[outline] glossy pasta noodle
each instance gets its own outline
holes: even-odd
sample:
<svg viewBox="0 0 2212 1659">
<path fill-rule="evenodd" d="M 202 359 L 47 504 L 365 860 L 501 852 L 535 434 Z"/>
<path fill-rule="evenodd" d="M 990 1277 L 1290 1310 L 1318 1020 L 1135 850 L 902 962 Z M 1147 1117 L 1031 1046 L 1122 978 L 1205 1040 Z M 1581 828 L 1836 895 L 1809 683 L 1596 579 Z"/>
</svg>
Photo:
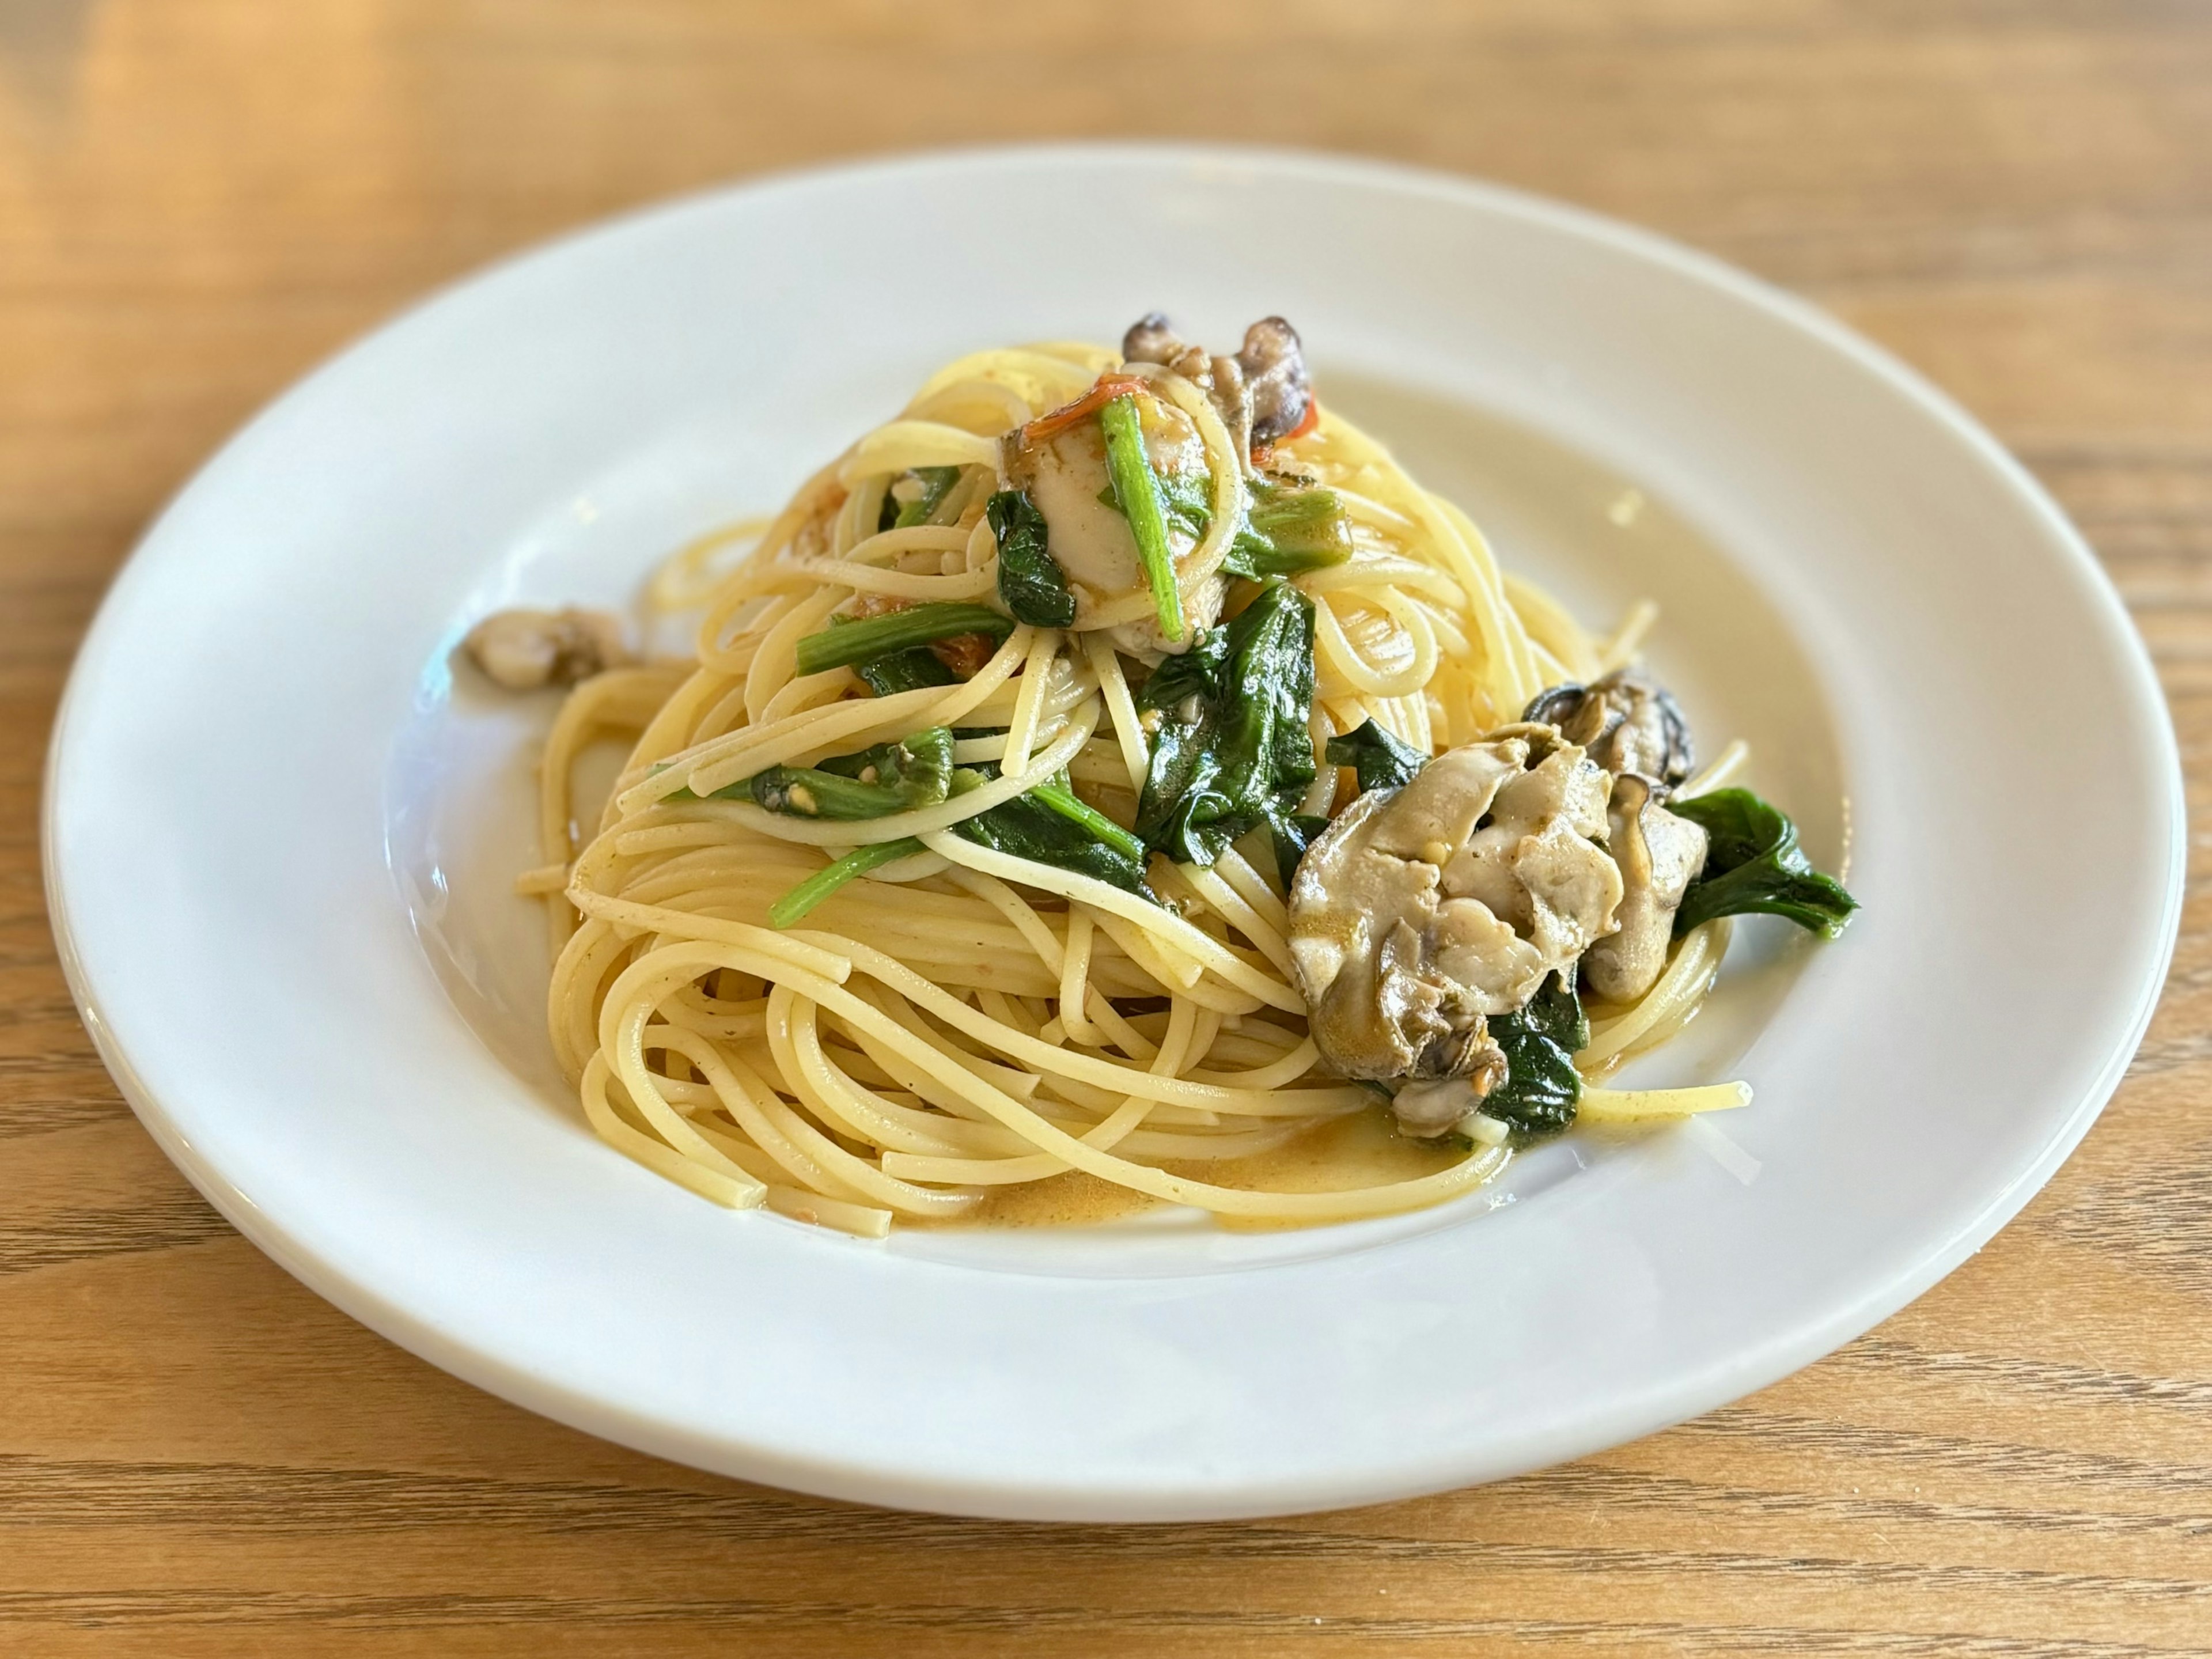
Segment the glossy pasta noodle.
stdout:
<svg viewBox="0 0 2212 1659">
<path fill-rule="evenodd" d="M 802 674 L 799 643 L 845 613 L 927 604 L 989 605 L 998 591 L 999 542 L 986 508 L 1001 478 L 1000 435 L 1083 398 L 1103 374 L 1127 377 L 1182 413 L 1204 447 L 1211 516 L 1176 570 L 1185 595 L 1216 577 L 1245 518 L 1253 459 L 1205 392 L 1176 373 L 1090 346 L 1051 343 L 971 355 L 932 375 L 904 410 L 808 480 L 775 520 L 732 527 L 684 550 L 655 580 L 660 604 L 705 605 L 695 662 L 615 669 L 580 684 L 560 713 L 542 761 L 543 892 L 553 935 L 550 1036 L 592 1127 L 611 1146 L 696 1194 L 876 1237 L 895 1220 L 960 1218 L 998 1188 L 1081 1171 L 1138 1194 L 1254 1224 L 1315 1224 L 1411 1210 L 1480 1187 L 1513 1152 L 1473 1139 L 1455 1162 L 1419 1177 L 1327 1192 L 1256 1190 L 1209 1176 L 1347 1115 L 1382 1110 L 1372 1087 L 1330 1076 L 1320 1060 L 1292 965 L 1283 884 L 1260 830 L 1205 867 L 1151 858 L 1152 899 L 1095 876 L 1030 861 L 958 833 L 956 826 L 1053 779 L 1118 826 L 1133 822 L 1151 763 L 1152 725 L 1138 708 L 1143 653 L 1117 650 L 1109 625 L 1141 624 L 1153 606 L 1146 592 L 1094 603 L 1082 630 L 1020 624 L 975 638 L 969 677 L 872 695 L 848 665 Z M 1545 687 L 1593 680 L 1633 653 L 1646 610 L 1610 641 L 1591 637 L 1540 589 L 1504 574 L 1468 515 L 1414 483 L 1375 441 L 1325 407 L 1265 459 L 1335 495 L 1347 521 L 1350 557 L 1290 578 L 1314 606 L 1314 745 L 1370 720 L 1428 756 L 1510 725 Z M 854 821 L 772 811 L 745 794 L 746 780 L 945 727 L 974 787 L 911 809 Z M 1656 985 L 1632 1006 L 1601 1010 L 1582 1054 L 1584 1117 L 1677 1114 L 1747 1099 L 1737 1085 L 1650 1095 L 1604 1091 L 1595 1080 L 1683 1024 L 1714 979 L 1729 923 L 1714 920 L 1686 934 Z M 633 750 L 593 830 L 574 824 L 574 762 L 587 744 L 635 733 Z M 771 925 L 770 908 L 846 854 L 899 842 L 903 854 L 836 887 L 791 927 Z M 1349 797 L 1342 768 L 1319 763 L 1299 811 L 1326 817 Z M 926 514 L 902 512 L 921 475 L 941 482 Z M 714 561 L 751 544 L 724 575 Z"/>
</svg>

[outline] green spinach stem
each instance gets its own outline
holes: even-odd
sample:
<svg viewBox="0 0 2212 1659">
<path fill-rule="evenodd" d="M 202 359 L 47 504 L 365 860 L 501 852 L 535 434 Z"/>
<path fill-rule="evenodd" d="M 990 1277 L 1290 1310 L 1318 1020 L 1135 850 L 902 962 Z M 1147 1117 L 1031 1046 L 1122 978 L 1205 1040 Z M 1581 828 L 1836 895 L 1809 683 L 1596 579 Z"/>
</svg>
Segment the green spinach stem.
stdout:
<svg viewBox="0 0 2212 1659">
<path fill-rule="evenodd" d="M 1139 413 L 1133 396 L 1126 394 L 1109 399 L 1100 410 L 1109 477 L 1134 539 L 1144 572 L 1153 594 L 1163 635 L 1171 643 L 1185 639 L 1187 628 L 1170 548 L 1158 481 L 1151 466 L 1143 440 Z"/>
<path fill-rule="evenodd" d="M 1068 820 L 1089 831 L 1093 836 L 1143 866 L 1146 848 L 1139 838 L 1079 799 L 1064 783 L 1055 781 L 1033 786 L 1026 793 Z"/>
<path fill-rule="evenodd" d="M 859 663 L 963 634 L 981 633 L 1002 640 L 1016 625 L 1011 617 L 985 606 L 964 603 L 930 602 L 835 625 L 800 638 L 794 647 L 797 672 L 804 675 Z"/>
<path fill-rule="evenodd" d="M 778 929 L 789 928 L 845 884 L 872 871 L 925 850 L 920 840 L 909 837 L 857 848 L 785 892 L 769 907 L 769 924 Z"/>
</svg>

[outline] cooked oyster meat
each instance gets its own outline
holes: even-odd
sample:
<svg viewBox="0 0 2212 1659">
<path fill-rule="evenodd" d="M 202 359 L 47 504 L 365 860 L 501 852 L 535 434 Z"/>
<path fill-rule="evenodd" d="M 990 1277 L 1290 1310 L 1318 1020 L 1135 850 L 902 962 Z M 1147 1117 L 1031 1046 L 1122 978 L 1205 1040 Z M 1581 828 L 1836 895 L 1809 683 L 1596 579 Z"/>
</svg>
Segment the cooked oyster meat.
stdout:
<svg viewBox="0 0 2212 1659">
<path fill-rule="evenodd" d="M 1674 697 L 1633 665 L 1619 669 L 1587 686 L 1565 684 L 1543 691 L 1528 705 L 1524 719 L 1556 726 L 1567 741 L 1582 745 L 1598 765 L 1616 776 L 1632 774 L 1649 779 L 1662 799 L 1689 776 L 1695 762 L 1687 722 Z"/>
<path fill-rule="evenodd" d="M 1189 354 L 1197 351 L 1200 368 L 1205 363 L 1205 353 L 1181 340 L 1165 313 L 1153 311 L 1140 318 L 1126 331 L 1121 347 L 1124 362 L 1139 362 L 1174 367 Z"/>
<path fill-rule="evenodd" d="M 1248 384 L 1251 411 L 1251 442 L 1256 446 L 1269 446 L 1293 432 L 1305 419 L 1312 395 L 1297 332 L 1281 317 L 1269 317 L 1250 326 L 1237 359 Z"/>
<path fill-rule="evenodd" d="M 1409 1136 L 1429 1140 L 1458 1129 L 1470 1115 L 1481 1110 L 1484 1100 L 1505 1081 L 1510 1072 L 1504 1052 L 1493 1042 L 1486 1045 L 1484 1069 L 1471 1076 L 1405 1083 L 1395 1092 L 1390 1104 L 1400 1131 Z"/>
<path fill-rule="evenodd" d="M 1045 520 L 1050 553 L 1068 580 L 1077 601 L 1076 629 L 1087 628 L 1101 605 L 1150 589 L 1129 520 L 1115 507 L 1103 432 L 1096 419 L 1070 422 L 1040 436 L 1022 427 L 1008 434 L 1002 447 L 1002 469 L 1010 487 L 1022 490 Z M 1148 460 L 1155 471 L 1169 478 L 1211 479 L 1204 445 L 1192 420 L 1171 403 L 1143 391 L 1133 392 Z M 1119 650 L 1149 657 L 1184 648 L 1188 640 L 1218 619 L 1226 583 L 1218 574 L 1182 591 L 1188 628 L 1183 643 L 1168 642 L 1153 617 L 1119 624 L 1107 631 Z M 1170 515 L 1167 522 L 1170 552 L 1178 566 L 1194 551 L 1200 538 L 1181 520 Z"/>
<path fill-rule="evenodd" d="M 619 620 L 605 612 L 573 608 L 555 611 L 520 608 L 495 612 L 477 623 L 462 641 L 462 651 L 489 678 L 507 690 L 526 690 L 549 686 L 568 686 L 632 660 Z"/>
<path fill-rule="evenodd" d="M 1650 781 L 1631 771 L 1613 780 L 1607 809 L 1609 851 L 1621 874 L 1623 887 L 1617 931 L 1591 945 L 1582 962 L 1583 981 L 1600 998 L 1627 1002 L 1643 996 L 1656 982 L 1668 963 L 1675 915 L 1688 886 L 1705 865 L 1709 842 L 1705 828 L 1660 805 Z"/>
<path fill-rule="evenodd" d="M 1373 789 L 1359 796 L 1312 845 L 1299 866 L 1289 899 L 1290 952 L 1322 1055 L 1342 1075 L 1366 1079 L 1502 1077 L 1503 1057 L 1488 1038 L 1484 1017 L 1521 1008 L 1550 972 L 1574 961 L 1613 927 L 1623 892 L 1622 875 L 1603 846 L 1608 778 L 1583 752 L 1547 726 L 1521 726 L 1439 756 L 1401 789 Z"/>
<path fill-rule="evenodd" d="M 1295 430 L 1306 419 L 1313 394 L 1297 330 L 1280 316 L 1268 316 L 1251 325 L 1237 355 L 1212 355 L 1182 340 L 1164 313 L 1145 315 L 1126 332 L 1121 347 L 1125 361 L 1162 364 L 1206 390 L 1243 453 L 1267 448 Z"/>
</svg>

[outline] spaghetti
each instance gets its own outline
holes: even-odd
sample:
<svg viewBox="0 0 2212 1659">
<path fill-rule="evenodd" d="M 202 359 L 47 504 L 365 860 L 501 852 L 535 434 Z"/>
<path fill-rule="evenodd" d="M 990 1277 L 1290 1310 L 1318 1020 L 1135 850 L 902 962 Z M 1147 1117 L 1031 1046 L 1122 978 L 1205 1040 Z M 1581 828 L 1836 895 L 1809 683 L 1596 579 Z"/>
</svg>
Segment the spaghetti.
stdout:
<svg viewBox="0 0 2212 1659">
<path fill-rule="evenodd" d="M 1412 480 L 1374 440 L 1309 398 L 1300 429 L 1272 442 L 1235 427 L 1200 378 L 1089 346 L 1053 343 L 964 356 L 927 380 L 904 410 L 809 479 L 774 520 L 716 532 L 676 556 L 655 582 L 664 604 L 705 606 L 694 661 L 616 669 L 580 684 L 556 720 L 542 761 L 542 867 L 522 883 L 545 898 L 553 940 L 550 1036 L 594 1130 L 627 1156 L 704 1197 L 878 1237 L 895 1221 L 966 1216 L 995 1190 L 1082 1172 L 1139 1194 L 1253 1223 L 1314 1224 L 1409 1210 L 1478 1188 L 1513 1156 L 1510 1137 L 1472 1135 L 1446 1167 L 1413 1178 L 1325 1192 L 1254 1190 L 1216 1172 L 1350 1115 L 1382 1110 L 1373 1088 L 1330 1073 L 1317 1047 L 1296 971 L 1285 879 L 1264 826 L 1243 830 L 1207 864 L 1140 851 L 1141 883 L 1099 874 L 1141 819 L 1162 729 L 1146 689 L 1179 641 L 1158 636 L 1161 592 L 1069 584 L 1079 611 L 1066 627 L 994 616 L 963 636 L 927 641 L 915 683 L 900 684 L 851 661 L 806 665 L 943 606 L 993 606 L 1015 544 L 992 507 L 1006 481 L 1011 433 L 1055 436 L 1118 396 L 1173 427 L 1196 480 L 1170 576 L 1191 634 L 1235 627 L 1264 584 L 1235 572 L 1256 502 L 1273 489 L 1328 492 L 1342 555 L 1286 577 L 1311 612 L 1310 775 L 1294 816 L 1310 823 L 1346 805 L 1352 777 L 1321 758 L 1329 739 L 1370 724 L 1428 757 L 1510 725 L 1546 687 L 1596 678 L 1635 641 L 1594 640 L 1540 589 L 1504 573 L 1469 517 Z M 1621 1117 L 1742 1103 L 1741 1087 L 1613 1097 L 1595 1080 L 1686 1022 L 1713 981 L 1730 924 L 1716 919 L 1680 939 L 1657 982 L 1632 1005 L 1594 1010 L 1583 1109 Z M 1096 864 L 1042 862 L 976 827 L 1041 801 L 1096 843 Z M 613 734 L 633 741 L 627 764 L 594 825 L 580 827 L 572 774 L 581 750 Z M 807 791 L 849 786 L 889 809 L 842 817 Z"/>
</svg>

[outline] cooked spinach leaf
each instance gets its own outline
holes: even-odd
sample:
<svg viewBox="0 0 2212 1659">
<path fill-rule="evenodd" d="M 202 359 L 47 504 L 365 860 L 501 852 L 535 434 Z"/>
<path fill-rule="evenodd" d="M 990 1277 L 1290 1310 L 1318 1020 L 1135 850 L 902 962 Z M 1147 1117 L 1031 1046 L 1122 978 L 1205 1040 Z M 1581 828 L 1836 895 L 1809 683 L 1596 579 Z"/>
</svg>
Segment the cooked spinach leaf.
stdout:
<svg viewBox="0 0 2212 1659">
<path fill-rule="evenodd" d="M 995 493 L 987 505 L 987 517 L 998 545 L 999 559 L 997 583 L 1000 598 L 1017 620 L 1032 626 L 1065 628 L 1073 624 L 1078 605 L 1063 571 L 1049 550 L 1047 521 L 1024 491 L 1010 490 Z"/>
<path fill-rule="evenodd" d="M 1346 562 L 1353 553 L 1349 518 L 1337 493 L 1322 488 L 1278 484 L 1258 479 L 1249 485 L 1251 504 L 1245 526 L 1233 539 L 1222 567 L 1226 574 L 1255 579 L 1290 575 Z"/>
<path fill-rule="evenodd" d="M 1271 818 L 1268 823 L 1279 879 L 1286 893 L 1295 878 L 1298 865 L 1314 841 L 1328 827 L 1330 820 L 1323 816 L 1297 814 Z"/>
<path fill-rule="evenodd" d="M 1157 903 L 1157 898 L 1146 884 L 1144 850 L 1128 834 L 1054 784 L 1042 785 L 954 826 L 957 834 L 1010 856 L 1101 880 Z M 1080 811 L 1068 811 L 1069 802 Z"/>
<path fill-rule="evenodd" d="M 877 696 L 889 696 L 900 691 L 956 684 L 958 678 L 951 667 L 927 647 L 916 647 L 852 664 L 854 672 Z"/>
<path fill-rule="evenodd" d="M 1518 1012 L 1501 1018 L 1519 1021 L 1569 1052 L 1578 1052 L 1588 1045 L 1590 1036 L 1589 1023 L 1578 995 L 1577 967 L 1572 963 L 1547 977 L 1531 1000 Z"/>
<path fill-rule="evenodd" d="M 1354 767 L 1359 791 L 1399 787 L 1410 781 L 1430 758 L 1369 718 L 1353 732 L 1329 738 L 1325 748 L 1325 758 L 1333 765 Z"/>
<path fill-rule="evenodd" d="M 1703 825 L 1710 839 L 1705 865 L 1686 894 L 1674 921 L 1677 936 L 1717 917 L 1755 912 L 1778 915 L 1829 939 L 1838 936 L 1858 904 L 1837 880 L 1816 871 L 1799 847 L 1797 829 L 1787 816 L 1748 789 L 1728 788 L 1668 803 L 1670 811 Z"/>
<path fill-rule="evenodd" d="M 1309 730 L 1315 686 L 1313 606 L 1306 596 L 1284 582 L 1267 583 L 1244 611 L 1156 669 L 1138 696 L 1139 707 L 1160 716 L 1136 827 L 1145 843 L 1181 862 L 1211 866 L 1228 846 L 1260 823 L 1285 826 L 1316 771 Z"/>
<path fill-rule="evenodd" d="M 1187 472 L 1180 473 L 1156 473 L 1165 516 L 1194 539 L 1202 537 L 1212 520 L 1212 475 L 1209 472 Z"/>
<path fill-rule="evenodd" d="M 962 470 L 958 465 L 918 467 L 901 477 L 918 483 L 921 493 L 913 500 L 902 502 L 887 489 L 878 516 L 878 532 L 927 524 L 960 477 Z"/>
<path fill-rule="evenodd" d="M 1016 625 L 1009 617 L 980 605 L 930 601 L 860 619 L 844 619 L 799 640 L 794 649 L 798 673 L 812 674 L 838 666 L 860 664 L 928 644 L 933 641 L 976 632 L 1002 640 Z"/>
<path fill-rule="evenodd" d="M 1481 1100 L 1480 1111 L 1510 1125 L 1522 1141 L 1559 1133 L 1571 1125 L 1577 1114 L 1582 1085 L 1571 1056 L 1589 1043 L 1589 1025 L 1575 988 L 1575 972 L 1572 966 L 1547 976 L 1527 1005 L 1513 1012 L 1488 1018 L 1487 1033 L 1507 1056 L 1508 1077 Z"/>
<path fill-rule="evenodd" d="M 1251 504 L 1245 524 L 1232 540 L 1220 567 L 1224 574 L 1253 580 L 1290 575 L 1346 562 L 1353 552 L 1349 519 L 1336 492 L 1322 488 L 1279 484 L 1259 479 L 1248 486 Z M 1201 538 L 1212 522 L 1212 477 L 1206 473 L 1156 473 L 1154 477 L 1165 520 L 1194 539 Z M 1097 498 L 1104 504 L 1121 511 L 1119 495 L 1111 484 Z"/>
<path fill-rule="evenodd" d="M 1194 539 L 1201 538 L 1212 520 L 1212 481 L 1211 473 L 1165 473 L 1154 471 L 1164 519 Z M 1097 494 L 1097 501 L 1117 512 L 1122 511 L 1116 489 L 1110 483 Z"/>
<path fill-rule="evenodd" d="M 960 677 L 927 646 L 916 646 L 851 663 L 854 672 L 876 696 L 884 696 L 911 690 L 956 684 Z M 863 618 L 841 614 L 830 617 L 830 626 L 836 628 L 854 626 Z"/>
</svg>

